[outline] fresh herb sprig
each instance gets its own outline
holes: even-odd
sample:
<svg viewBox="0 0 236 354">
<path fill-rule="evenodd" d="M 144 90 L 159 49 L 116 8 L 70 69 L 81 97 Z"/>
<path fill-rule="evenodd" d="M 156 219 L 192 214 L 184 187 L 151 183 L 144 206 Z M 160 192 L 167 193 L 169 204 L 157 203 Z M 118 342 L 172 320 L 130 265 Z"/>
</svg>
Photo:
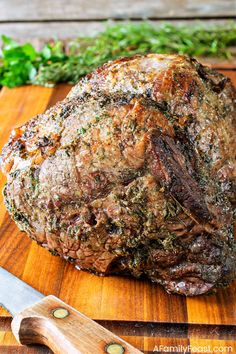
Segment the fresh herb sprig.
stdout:
<svg viewBox="0 0 236 354">
<path fill-rule="evenodd" d="M 236 26 L 234 23 L 218 26 L 211 26 L 199 25 L 195 26 L 179 25 L 173 25 L 168 23 L 164 23 L 158 27 L 146 22 L 138 24 L 119 24 L 108 27 L 102 32 L 93 37 L 81 37 L 71 41 L 65 46 L 62 41 L 56 41 L 46 44 L 41 51 L 36 51 L 34 47 L 30 44 L 26 44 L 20 45 L 13 40 L 5 36 L 2 36 L 3 45 L 2 52 L 0 59 L 0 86 L 4 86 L 13 87 L 25 84 L 36 84 L 46 86 L 51 86 L 59 82 L 63 82 L 76 83 L 80 78 L 106 61 L 115 59 L 124 56 L 131 56 L 138 53 L 146 53 L 150 52 L 159 53 L 176 53 L 194 56 L 213 56 L 218 57 L 231 58 L 232 54 L 229 48 L 236 45 Z"/>
</svg>

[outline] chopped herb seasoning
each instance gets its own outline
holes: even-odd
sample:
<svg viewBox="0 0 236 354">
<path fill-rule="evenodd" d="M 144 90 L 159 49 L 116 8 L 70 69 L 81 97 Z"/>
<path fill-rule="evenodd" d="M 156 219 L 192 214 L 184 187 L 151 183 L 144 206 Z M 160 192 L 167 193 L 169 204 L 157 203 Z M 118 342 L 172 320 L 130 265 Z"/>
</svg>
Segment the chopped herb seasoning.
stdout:
<svg viewBox="0 0 236 354">
<path fill-rule="evenodd" d="M 68 157 L 70 157 L 70 151 L 67 149 L 65 149 L 65 152 Z"/>
<path fill-rule="evenodd" d="M 137 122 L 134 120 L 132 120 L 129 125 L 130 130 L 133 132 L 135 132 L 135 131 L 137 127 Z"/>
<path fill-rule="evenodd" d="M 96 175 L 94 178 L 96 182 L 96 183 L 100 183 L 101 181 L 101 176 L 100 175 Z"/>
<path fill-rule="evenodd" d="M 29 174 L 30 182 L 31 183 L 30 187 L 33 192 L 37 192 L 38 194 L 39 184 L 39 170 L 37 168 L 33 167 L 32 166 L 29 170 Z"/>
<path fill-rule="evenodd" d="M 182 210 L 182 209 L 178 203 L 176 203 L 176 200 L 172 199 L 168 199 L 164 202 L 166 203 L 165 208 L 164 216 L 166 220 L 169 219 L 170 219 L 178 215 Z"/>
<path fill-rule="evenodd" d="M 78 129 L 78 133 L 82 135 L 86 133 L 87 129 L 86 130 L 83 126 L 82 128 Z"/>
<path fill-rule="evenodd" d="M 14 171 L 15 172 L 10 173 L 10 176 L 14 179 L 19 176 L 20 172 L 20 170 L 18 169 Z"/>
<path fill-rule="evenodd" d="M 49 249 L 49 252 L 54 256 L 58 256 L 58 252 L 55 250 L 53 250 Z"/>
<path fill-rule="evenodd" d="M 178 239 L 176 235 L 177 234 L 171 233 L 169 233 L 167 237 L 162 240 L 162 244 L 164 248 L 164 249 L 169 250 L 176 250 L 177 246 L 177 242 L 176 242 Z"/>
</svg>

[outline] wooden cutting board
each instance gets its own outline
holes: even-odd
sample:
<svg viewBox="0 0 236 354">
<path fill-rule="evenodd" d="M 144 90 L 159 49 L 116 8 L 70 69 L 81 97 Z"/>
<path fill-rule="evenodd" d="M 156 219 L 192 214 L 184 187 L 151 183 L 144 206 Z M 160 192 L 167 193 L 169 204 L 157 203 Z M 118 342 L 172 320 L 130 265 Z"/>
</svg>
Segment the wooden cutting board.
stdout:
<svg viewBox="0 0 236 354">
<path fill-rule="evenodd" d="M 161 344 L 166 345 L 224 345 L 233 346 L 232 353 L 236 353 L 236 281 L 227 288 L 221 289 L 214 295 L 202 296 L 191 298 L 167 294 L 162 287 L 149 282 L 117 276 L 101 277 L 77 270 L 70 264 L 59 258 L 54 256 L 30 240 L 25 234 L 20 232 L 10 218 L 5 208 L 1 196 L 0 203 L 0 265 L 46 295 L 54 294 L 91 318 L 96 320 L 140 349 L 150 353 Z M 55 88 L 46 88 L 29 86 L 13 89 L 3 88 L 0 92 L 0 149 L 7 140 L 12 128 L 20 125 L 32 117 L 48 108 L 66 96 L 71 87 L 67 85 L 60 85 Z M 10 331 L 10 315 L 4 310 L 0 308 L 0 353 L 14 353 L 10 349 L 17 353 L 49 353 L 47 349 L 37 347 L 28 349 L 17 345 Z M 231 77 L 236 86 L 236 71 L 226 69 L 225 74 Z M 1 190 L 5 182 L 4 178 L 1 174 L 0 186 Z"/>
</svg>

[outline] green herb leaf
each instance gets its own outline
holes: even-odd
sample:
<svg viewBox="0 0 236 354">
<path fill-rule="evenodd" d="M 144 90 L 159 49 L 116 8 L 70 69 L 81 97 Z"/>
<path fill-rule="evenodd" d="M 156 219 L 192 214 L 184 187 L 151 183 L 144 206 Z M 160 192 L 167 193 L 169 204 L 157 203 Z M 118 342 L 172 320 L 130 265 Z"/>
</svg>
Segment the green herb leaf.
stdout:
<svg viewBox="0 0 236 354">
<path fill-rule="evenodd" d="M 0 59 L 0 86 L 4 86 L 13 87 L 28 83 L 46 86 L 51 86 L 59 82 L 77 83 L 80 78 L 107 61 L 119 58 L 125 56 L 131 56 L 138 53 L 175 53 L 184 54 L 192 56 L 214 56 L 227 58 L 231 58 L 232 54 L 229 49 L 236 45 L 236 27 L 235 23 L 229 23 L 219 26 L 213 26 L 197 25 L 193 26 L 183 25 L 174 25 L 167 23 L 163 23 L 157 27 L 147 22 L 142 22 L 138 24 L 129 23 L 127 24 L 119 24 L 108 27 L 102 32 L 93 37 L 81 37 L 66 44 L 66 49 L 64 43 L 60 41 L 51 42 L 46 44 L 40 52 L 37 52 L 31 44 L 27 44 L 20 45 L 9 37 L 2 36 L 3 47 Z"/>
<path fill-rule="evenodd" d="M 87 130 L 86 129 L 82 127 L 83 128 L 78 129 L 78 133 L 83 135 L 84 134 L 85 134 Z"/>
</svg>

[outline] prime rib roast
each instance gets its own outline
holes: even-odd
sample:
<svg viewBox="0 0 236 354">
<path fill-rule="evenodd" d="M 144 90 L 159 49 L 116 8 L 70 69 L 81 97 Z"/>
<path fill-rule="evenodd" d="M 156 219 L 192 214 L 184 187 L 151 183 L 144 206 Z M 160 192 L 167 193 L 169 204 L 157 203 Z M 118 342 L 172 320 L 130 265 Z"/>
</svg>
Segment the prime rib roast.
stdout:
<svg viewBox="0 0 236 354">
<path fill-rule="evenodd" d="M 235 90 L 228 78 L 190 58 L 184 56 L 148 54 L 109 62 L 84 78 L 74 87 L 65 99 L 19 128 L 14 129 L 2 153 L 2 168 L 7 177 L 4 193 L 6 207 L 19 228 L 43 247 L 73 263 L 76 267 L 99 275 L 118 274 L 148 277 L 151 281 L 162 284 L 168 292 L 186 295 L 199 295 L 229 284 L 236 275 L 236 246 L 233 235 L 233 208 L 235 204 L 235 121 Z"/>
</svg>

